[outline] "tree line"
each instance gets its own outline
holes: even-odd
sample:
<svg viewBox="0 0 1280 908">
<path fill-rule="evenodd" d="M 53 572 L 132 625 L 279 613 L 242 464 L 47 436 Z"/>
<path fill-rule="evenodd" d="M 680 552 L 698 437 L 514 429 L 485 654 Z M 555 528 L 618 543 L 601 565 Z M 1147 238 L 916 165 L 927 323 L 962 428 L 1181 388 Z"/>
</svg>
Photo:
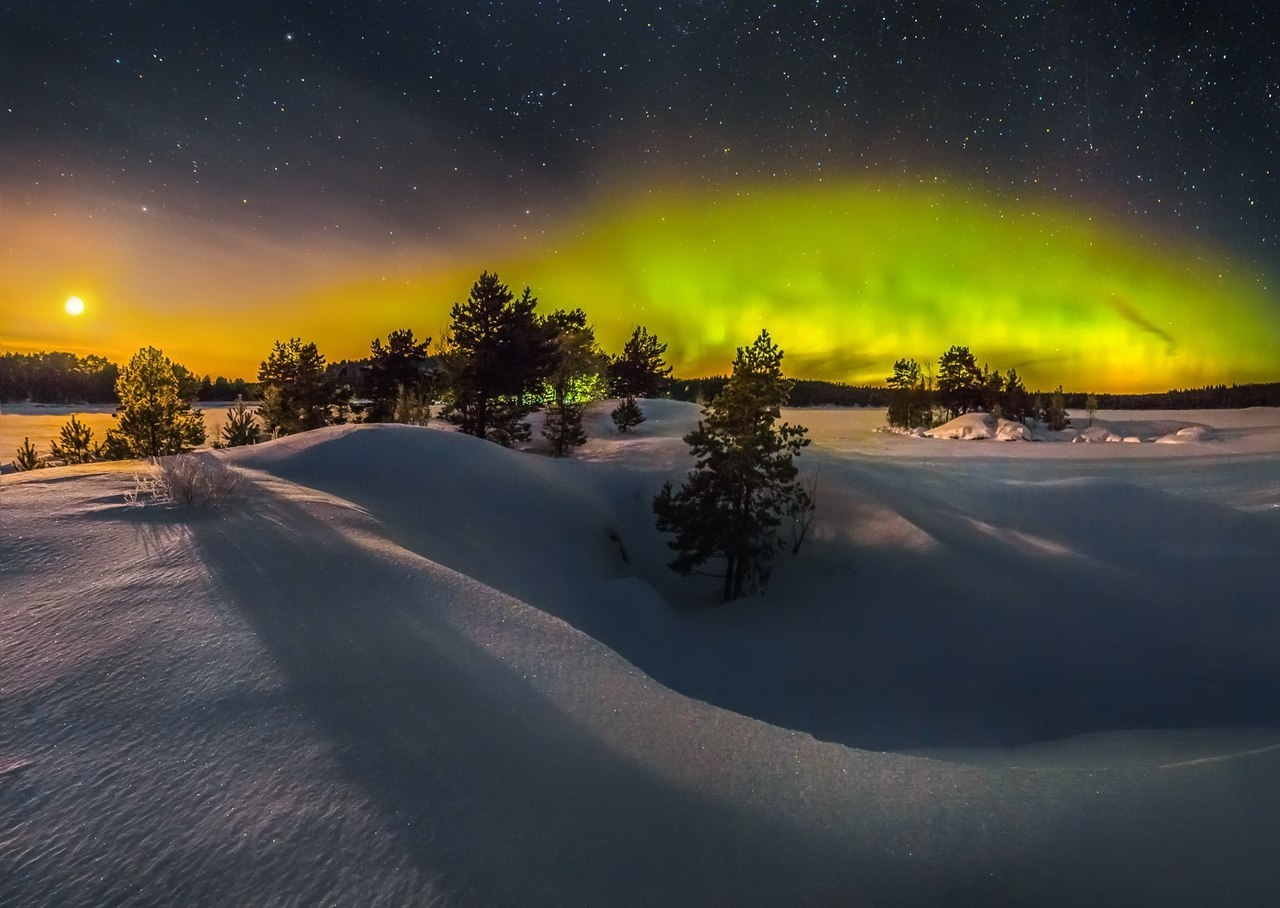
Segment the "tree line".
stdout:
<svg viewBox="0 0 1280 908">
<path fill-rule="evenodd" d="M 447 335 L 432 349 L 432 338 L 417 340 L 411 328 L 398 329 L 372 341 L 367 359 L 328 364 L 316 344 L 296 337 L 274 343 L 256 374 L 260 402 L 255 411 L 241 401 L 230 410 L 214 447 L 231 447 L 350 421 L 426 423 L 435 411 L 461 431 L 507 446 L 530 439 L 532 412 L 545 409 L 543 432 L 554 456 L 564 456 L 587 441 L 582 419 L 588 402 L 611 395 L 621 398 L 611 415 L 619 432 L 627 432 L 645 420 L 636 398 L 654 396 L 671 371 L 663 358 L 668 346 L 642 326 L 636 326 L 619 355 L 608 355 L 597 345 L 593 328 L 582 309 L 558 310 L 542 315 L 528 287 L 519 297 L 487 271 L 474 284 L 467 299 L 453 306 Z M 189 451 L 206 442 L 203 412 L 191 406 L 205 390 L 242 396 L 252 387 L 241 381 L 200 379 L 153 347 L 145 347 L 118 369 L 99 357 L 87 359 L 95 375 L 112 375 L 117 422 L 100 441 L 75 416 L 64 426 L 46 458 L 25 441 L 14 462 L 18 469 L 35 469 L 50 462 L 82 463 L 94 460 L 165 456 Z M 56 360 L 14 354 L 11 359 L 22 364 L 56 362 L 49 374 L 85 371 L 85 360 L 69 355 Z"/>
<path fill-rule="evenodd" d="M 121 367 L 104 357 L 92 354 L 80 356 L 66 352 L 0 353 L 0 404 L 27 402 L 47 404 L 119 404 L 116 386 Z M 181 393 L 190 399 L 202 401 L 226 401 L 257 398 L 259 386 L 239 378 L 196 376 L 180 364 L 174 364 L 180 375 Z"/>
</svg>

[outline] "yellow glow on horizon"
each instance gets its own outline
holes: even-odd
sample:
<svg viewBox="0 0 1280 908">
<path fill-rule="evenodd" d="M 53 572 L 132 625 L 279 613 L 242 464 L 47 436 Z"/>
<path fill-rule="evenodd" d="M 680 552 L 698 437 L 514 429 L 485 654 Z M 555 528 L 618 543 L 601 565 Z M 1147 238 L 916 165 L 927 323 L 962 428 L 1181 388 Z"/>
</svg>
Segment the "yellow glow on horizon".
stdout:
<svg viewBox="0 0 1280 908">
<path fill-rule="evenodd" d="M 453 249 L 318 237 L 284 240 L 206 222 L 100 214 L 91 219 L 49 215 L 0 222 L 0 341 L 5 349 L 99 353 L 120 363 L 149 343 L 196 372 L 252 379 L 274 340 L 297 336 L 316 342 L 329 361 L 366 356 L 370 340 L 402 326 L 438 339 L 480 270 L 495 270 L 516 291 L 529 284 L 543 309 L 582 307 L 595 324 L 601 345 L 615 353 L 637 323 L 670 342 L 668 358 L 680 376 L 725 373 L 734 353 L 766 326 L 786 352 L 785 367 L 792 376 L 880 384 L 900 356 L 933 363 L 950 344 L 964 344 L 992 368 L 1016 367 L 1030 386 L 1117 391 L 1154 391 L 1214 383 L 1280 380 L 1280 306 L 1264 275 L 1203 244 L 1138 238 L 1123 226 L 1040 201 L 1018 201 L 942 186 L 907 189 L 863 181 L 692 193 L 668 189 L 602 200 L 535 242 L 502 238 Z M 30 301 L 47 298 L 69 283 L 111 303 L 109 315 L 96 305 L 75 324 Z"/>
</svg>

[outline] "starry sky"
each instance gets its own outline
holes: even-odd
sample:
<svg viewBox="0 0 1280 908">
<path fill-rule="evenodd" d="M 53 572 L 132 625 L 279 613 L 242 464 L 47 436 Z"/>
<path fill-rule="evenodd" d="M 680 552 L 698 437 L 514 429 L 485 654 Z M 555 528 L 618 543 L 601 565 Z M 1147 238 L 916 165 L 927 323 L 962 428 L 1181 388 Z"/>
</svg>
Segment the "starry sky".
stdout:
<svg viewBox="0 0 1280 908">
<path fill-rule="evenodd" d="M 198 372 L 252 377 L 274 339 L 301 334 L 333 359 L 362 356 L 372 338 L 404 326 L 437 338 L 480 269 L 495 270 L 513 286 L 531 285 L 545 308 L 584 307 L 610 349 L 642 322 L 670 342 L 670 358 L 683 375 L 725 372 L 734 351 L 766 326 L 785 349 L 792 375 L 881 382 L 900 355 L 932 360 L 951 343 L 966 344 L 995 368 L 1017 366 L 1030 385 L 1141 391 L 1231 381 L 1280 380 L 1280 194 L 1272 167 L 1280 165 L 1280 18 L 1266 3 L 1176 2 L 743 2 L 556 0 L 473 2 L 127 2 L 9 2 L 0 34 L 0 350 L 62 349 L 121 357 L 152 343 Z M 85 299 L 86 313 L 71 320 L 61 306 L 72 293 Z"/>
</svg>

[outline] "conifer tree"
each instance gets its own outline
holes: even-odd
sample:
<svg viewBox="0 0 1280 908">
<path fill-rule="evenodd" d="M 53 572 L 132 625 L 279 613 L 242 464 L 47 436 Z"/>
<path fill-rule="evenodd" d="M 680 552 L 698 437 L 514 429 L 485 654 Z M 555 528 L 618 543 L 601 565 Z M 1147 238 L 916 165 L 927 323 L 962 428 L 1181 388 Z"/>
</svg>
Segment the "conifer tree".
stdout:
<svg viewBox="0 0 1280 908">
<path fill-rule="evenodd" d="M 1062 384 L 1052 394 L 1045 415 L 1045 423 L 1050 430 L 1057 431 L 1065 429 L 1069 423 Z"/>
<path fill-rule="evenodd" d="M 227 410 L 225 423 L 221 430 L 222 447 L 235 447 L 256 444 L 261 441 L 264 433 L 258 423 L 254 412 L 242 401 L 237 401 L 235 405 Z"/>
<path fill-rule="evenodd" d="M 535 313 L 536 301 L 527 286 L 518 300 L 495 274 L 485 272 L 475 281 L 466 302 L 454 304 L 441 358 L 444 407 L 441 415 L 465 433 L 506 445 L 529 439 L 530 427 L 525 418 L 536 408 L 551 364 L 554 341 Z"/>
<path fill-rule="evenodd" d="M 594 330 L 588 325 L 585 313 L 580 308 L 569 311 L 558 310 L 545 319 L 544 324 L 553 344 L 545 391 L 547 414 L 542 433 L 551 444 L 553 456 L 566 456 L 571 449 L 585 444 L 587 438 L 582 422 L 586 403 L 600 396 L 603 390 L 601 371 L 607 363 L 595 344 Z"/>
<path fill-rule="evenodd" d="M 927 424 L 925 397 L 923 381 L 919 364 L 913 359 L 900 359 L 894 363 L 894 373 L 887 378 L 886 382 L 890 389 L 890 400 L 887 416 L 888 425 L 896 427 L 905 428 L 914 428 Z"/>
<path fill-rule="evenodd" d="M 25 437 L 23 445 L 19 446 L 13 463 L 16 470 L 20 472 L 41 468 L 47 466 L 40 458 L 36 449 L 31 445 L 29 437 Z"/>
<path fill-rule="evenodd" d="M 782 352 L 764 331 L 751 346 L 738 349 L 732 375 L 721 394 L 705 407 L 697 430 L 684 437 L 696 459 L 695 467 L 677 492 L 668 481 L 652 502 L 659 531 L 675 535 L 668 544 L 677 554 L 670 568 L 683 575 L 691 574 L 712 559 L 723 562 L 723 601 L 730 601 L 767 584 L 775 558 L 787 545 L 778 532 L 790 520 L 793 532 L 792 551 L 798 551 L 807 524 L 815 506 L 811 495 L 798 480 L 794 459 L 808 443 L 805 428 L 786 424 L 775 426 L 792 385 L 781 372 Z"/>
<path fill-rule="evenodd" d="M 1007 418 L 1005 407 L 1007 400 L 1005 394 L 1005 384 L 1004 377 L 997 371 L 992 371 L 985 363 L 981 371 L 980 393 L 982 410 L 999 418 Z"/>
<path fill-rule="evenodd" d="M 93 442 L 93 431 L 79 420 L 76 414 L 72 414 L 70 420 L 60 428 L 59 439 L 51 443 L 51 456 L 68 464 L 84 464 L 97 459 L 101 454 L 101 447 Z"/>
<path fill-rule="evenodd" d="M 1096 413 L 1099 408 L 1099 404 L 1096 395 L 1092 394 L 1087 394 L 1085 401 L 1085 407 L 1089 422 L 1089 426 L 1092 427 Z"/>
<path fill-rule="evenodd" d="M 937 386 L 940 402 L 952 418 L 981 408 L 983 400 L 983 374 L 968 347 L 953 345 L 940 357 L 937 378 Z"/>
<path fill-rule="evenodd" d="M 315 343 L 303 344 L 300 338 L 291 338 L 286 342 L 276 341 L 267 359 L 261 363 L 257 379 L 262 383 L 263 396 L 258 415 L 268 429 L 281 434 L 289 434 L 323 427 L 331 421 L 332 395 L 325 379 L 325 357 L 319 353 Z"/>
<path fill-rule="evenodd" d="M 619 433 L 624 434 L 644 422 L 646 418 L 639 405 L 635 396 L 629 395 L 622 399 L 618 405 L 611 411 L 610 416 Z"/>
<path fill-rule="evenodd" d="M 1028 417 L 1033 416 L 1033 403 L 1027 390 L 1016 370 L 1012 368 L 1007 371 L 1004 381 L 1003 402 L 1003 409 L 1005 418 L 1023 423 Z"/>
<path fill-rule="evenodd" d="M 417 342 L 411 329 L 401 329 L 390 332 L 384 345 L 378 337 L 372 341 L 370 362 L 363 370 L 363 387 L 371 402 L 365 417 L 367 421 L 380 422 L 397 419 L 397 400 L 403 393 L 418 398 L 427 398 L 430 382 L 425 370 L 431 338 Z"/>
<path fill-rule="evenodd" d="M 636 326 L 632 335 L 625 343 L 622 354 L 610 363 L 610 392 L 621 397 L 652 397 L 656 395 L 661 380 L 671 374 L 672 369 L 662 357 L 669 345 L 660 342 L 657 336 L 648 332 L 644 326 Z"/>
<path fill-rule="evenodd" d="M 104 448 L 110 457 L 156 457 L 187 452 L 205 442 L 204 416 L 200 410 L 193 411 L 183 395 L 184 383 L 190 391 L 190 372 L 170 360 L 156 347 L 141 348 L 120 371 L 115 390 L 121 403 L 116 413 L 118 425 L 108 431 Z"/>
</svg>

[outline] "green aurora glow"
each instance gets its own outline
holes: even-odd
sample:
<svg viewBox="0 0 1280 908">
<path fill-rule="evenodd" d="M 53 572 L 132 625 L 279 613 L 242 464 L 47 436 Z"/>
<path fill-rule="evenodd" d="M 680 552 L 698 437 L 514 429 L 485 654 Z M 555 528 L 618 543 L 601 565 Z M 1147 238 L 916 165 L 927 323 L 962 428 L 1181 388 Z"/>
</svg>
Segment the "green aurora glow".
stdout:
<svg viewBox="0 0 1280 908">
<path fill-rule="evenodd" d="M 791 375 L 879 384 L 902 355 L 932 362 L 951 343 L 965 344 L 995 369 L 1016 366 L 1030 385 L 1129 391 L 1280 379 L 1280 310 L 1263 274 L 1245 274 L 1224 255 L 1185 243 L 1146 241 L 1100 219 L 1029 201 L 1002 203 L 997 198 L 940 187 L 907 190 L 866 184 L 820 185 L 725 194 L 665 193 L 600 207 L 600 215 L 550 254 L 519 258 L 499 267 L 503 279 L 531 286 L 547 307 L 582 306 L 596 322 L 602 342 L 614 349 L 637 322 L 671 341 L 670 359 L 681 375 L 723 373 L 738 347 L 767 327 L 785 350 Z"/>
</svg>

